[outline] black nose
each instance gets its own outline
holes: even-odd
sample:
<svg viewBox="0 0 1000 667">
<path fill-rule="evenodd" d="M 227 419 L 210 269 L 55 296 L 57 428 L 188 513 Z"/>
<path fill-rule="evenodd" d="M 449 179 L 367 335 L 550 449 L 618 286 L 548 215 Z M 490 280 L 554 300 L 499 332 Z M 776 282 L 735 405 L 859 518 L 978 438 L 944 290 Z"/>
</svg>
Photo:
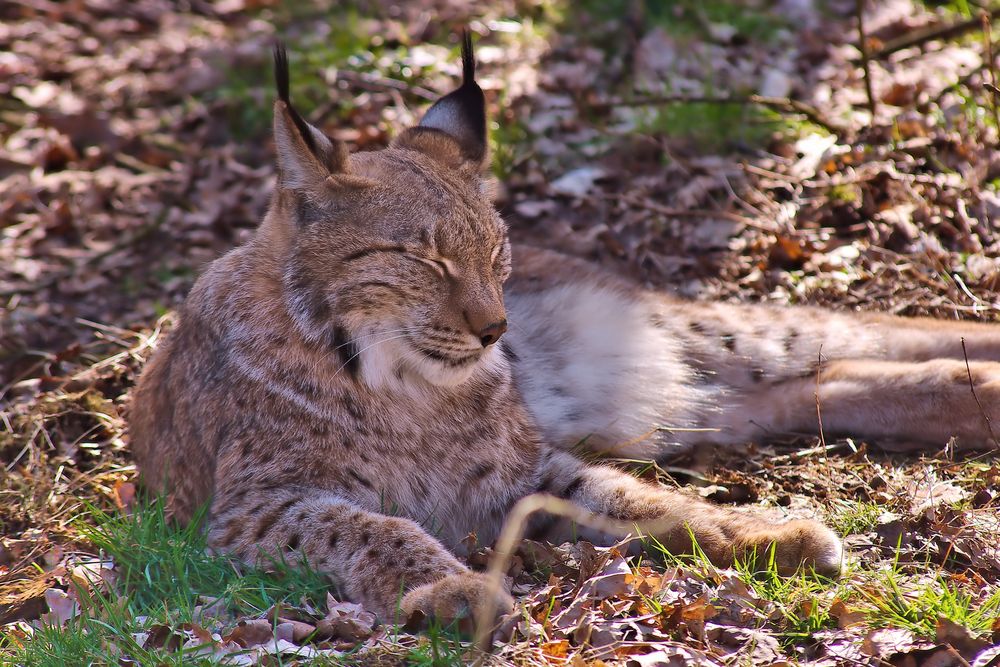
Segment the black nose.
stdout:
<svg viewBox="0 0 1000 667">
<path fill-rule="evenodd" d="M 507 320 L 502 320 L 502 321 L 491 324 L 483 328 L 479 333 L 481 343 L 484 348 L 496 342 L 503 334 L 507 329 Z"/>
</svg>

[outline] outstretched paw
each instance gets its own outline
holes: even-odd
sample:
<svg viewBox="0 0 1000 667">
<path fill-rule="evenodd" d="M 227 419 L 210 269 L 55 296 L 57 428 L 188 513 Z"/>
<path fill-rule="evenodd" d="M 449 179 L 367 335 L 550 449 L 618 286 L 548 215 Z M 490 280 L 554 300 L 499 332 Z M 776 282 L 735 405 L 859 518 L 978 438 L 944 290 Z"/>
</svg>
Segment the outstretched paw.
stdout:
<svg viewBox="0 0 1000 667">
<path fill-rule="evenodd" d="M 748 539 L 747 551 L 756 555 L 758 564 L 762 566 L 766 565 L 773 545 L 775 566 L 779 574 L 787 576 L 804 567 L 824 576 L 834 578 L 841 573 L 843 562 L 843 550 L 842 543 L 835 533 L 819 522 L 808 520 L 794 520 L 761 531 Z"/>
<path fill-rule="evenodd" d="M 478 605 L 489 605 L 489 617 L 492 622 L 513 609 L 514 602 L 510 595 L 502 588 L 494 591 L 485 575 L 473 572 L 461 572 L 419 587 L 408 592 L 401 601 L 401 609 L 406 618 L 411 619 L 421 614 L 426 618 L 432 618 L 445 625 L 449 625 L 457 621 L 460 630 L 472 634 Z"/>
</svg>

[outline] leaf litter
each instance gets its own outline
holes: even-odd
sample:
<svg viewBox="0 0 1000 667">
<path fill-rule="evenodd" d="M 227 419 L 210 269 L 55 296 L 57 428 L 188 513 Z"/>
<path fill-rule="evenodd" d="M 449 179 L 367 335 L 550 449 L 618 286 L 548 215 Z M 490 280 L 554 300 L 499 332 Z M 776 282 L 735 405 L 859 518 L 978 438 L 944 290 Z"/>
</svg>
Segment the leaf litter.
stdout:
<svg viewBox="0 0 1000 667">
<path fill-rule="evenodd" d="M 266 129 L 269 93 L 264 63 L 277 33 L 296 46 L 296 75 L 319 91 L 311 120 L 357 149 L 377 147 L 417 116 L 434 91 L 445 91 L 457 72 L 445 24 L 469 24 L 478 33 L 484 85 L 496 115 L 498 202 L 517 238 L 586 257 L 645 282 L 698 299 L 738 299 L 995 320 L 1000 303 L 1000 160 L 989 88 L 994 76 L 979 38 L 933 40 L 871 60 L 876 114 L 868 114 L 852 1 L 678 2 L 664 15 L 658 3 L 634 3 L 632 19 L 584 2 L 569 15 L 554 1 L 363 3 L 353 15 L 322 1 L 300 15 L 268 0 L 229 0 L 180 6 L 161 0 L 52 3 L 30 0 L 0 11 L 0 297 L 0 456 L 6 472 L 0 485 L 0 652 L 17 652 L 43 630 L 117 612 L 128 595 L 114 562 L 94 550 L 78 527 L 87 503 L 110 512 L 132 512 L 138 505 L 125 423 L 129 389 L 202 266 L 250 235 L 266 206 L 273 175 Z M 844 582 L 782 588 L 765 575 L 711 568 L 703 563 L 629 557 L 584 543 L 557 546 L 525 542 L 507 573 L 520 608 L 499 626 L 490 660 L 500 664 L 612 665 L 733 664 L 1000 665 L 1000 473 L 992 459 L 961 459 L 949 449 L 925 457 L 888 452 L 846 440 L 830 455 L 801 440 L 748 447 L 745 452 L 703 452 L 646 473 L 670 484 L 690 483 L 706 497 L 784 516 L 805 516 L 822 507 L 853 553 Z M 193 620 L 168 624 L 137 618 L 136 650 L 178 652 L 231 664 L 304 663 L 315 659 L 404 661 L 431 640 L 379 622 L 360 606 L 328 595 L 325 606 L 281 604 L 256 614 L 235 613 L 226 601 L 192 592 Z M 870 53 L 918 30 L 957 22 L 962 17 L 907 0 L 866 5 Z M 823 111 L 813 118 L 748 102 L 750 95 L 793 99 Z M 346 24 L 357 53 L 333 53 L 322 63 L 305 55 L 343 37 Z M 489 548 L 472 553 L 472 566 L 486 567 Z M 643 104 L 643 100 L 674 96 L 696 101 Z M 128 643 L 121 637 L 120 664 L 129 664 Z"/>
</svg>

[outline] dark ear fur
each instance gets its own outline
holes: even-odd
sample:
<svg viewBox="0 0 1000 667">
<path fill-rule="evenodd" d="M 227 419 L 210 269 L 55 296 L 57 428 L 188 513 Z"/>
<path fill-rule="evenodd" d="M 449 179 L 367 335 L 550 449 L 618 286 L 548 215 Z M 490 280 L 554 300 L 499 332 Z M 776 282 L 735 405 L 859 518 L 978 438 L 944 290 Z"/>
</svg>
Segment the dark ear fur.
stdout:
<svg viewBox="0 0 1000 667">
<path fill-rule="evenodd" d="M 458 88 L 436 102 L 426 113 L 417 127 L 408 129 L 397 138 L 396 145 L 426 152 L 447 163 L 460 162 L 464 165 L 473 164 L 477 170 L 482 168 L 487 156 L 485 98 L 482 90 L 475 80 L 475 63 L 470 32 L 466 30 L 463 34 L 462 48 L 463 82 Z M 454 144 L 453 148 L 444 144 Z"/>
<path fill-rule="evenodd" d="M 279 172 L 279 186 L 290 189 L 301 189 L 315 186 L 325 181 L 329 175 L 347 172 L 347 152 L 343 145 L 335 141 L 307 122 L 291 104 L 289 90 L 289 67 L 284 45 L 278 42 L 274 50 L 275 78 L 278 98 L 274 108 L 274 136 Z"/>
</svg>

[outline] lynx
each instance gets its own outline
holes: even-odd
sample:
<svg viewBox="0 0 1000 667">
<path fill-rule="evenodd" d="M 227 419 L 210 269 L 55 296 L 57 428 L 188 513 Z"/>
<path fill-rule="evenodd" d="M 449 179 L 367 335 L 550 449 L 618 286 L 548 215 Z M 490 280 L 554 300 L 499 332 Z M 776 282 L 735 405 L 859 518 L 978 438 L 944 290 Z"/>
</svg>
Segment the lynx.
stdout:
<svg viewBox="0 0 1000 667">
<path fill-rule="evenodd" d="M 288 65 L 283 47 L 275 50 L 277 97 L 273 110 L 278 179 L 271 206 L 253 239 L 214 262 L 193 287 L 173 332 L 144 369 L 131 410 L 131 442 L 147 486 L 167 495 L 170 511 L 182 522 L 207 503 L 211 545 L 249 561 L 279 557 L 302 558 L 337 581 L 345 593 L 384 617 L 421 611 L 447 621 L 469 615 L 482 603 L 509 610 L 512 600 L 460 561 L 470 532 L 484 545 L 494 540 L 514 502 L 532 493 L 549 493 L 619 522 L 651 522 L 662 545 L 680 554 L 696 543 L 713 562 L 724 566 L 771 551 L 781 573 L 807 567 L 834 577 L 841 568 L 842 544 L 825 526 L 807 519 L 778 523 L 712 504 L 579 457 L 581 447 L 592 455 L 657 458 L 700 445 L 740 444 L 779 434 L 817 431 L 817 393 L 826 430 L 868 438 L 940 445 L 953 436 L 968 446 L 989 444 L 989 427 L 969 388 L 970 375 L 988 416 L 1000 418 L 1000 333 L 987 325 L 834 313 L 815 309 L 688 303 L 640 287 L 577 259 L 509 243 L 506 226 L 491 204 L 484 174 L 487 158 L 485 102 L 467 35 L 463 44 L 463 82 L 383 150 L 348 155 L 344 147 L 305 121 L 290 102 Z M 532 538 L 560 541 L 575 535 L 606 544 L 622 536 L 540 516 L 529 526 Z"/>
</svg>

